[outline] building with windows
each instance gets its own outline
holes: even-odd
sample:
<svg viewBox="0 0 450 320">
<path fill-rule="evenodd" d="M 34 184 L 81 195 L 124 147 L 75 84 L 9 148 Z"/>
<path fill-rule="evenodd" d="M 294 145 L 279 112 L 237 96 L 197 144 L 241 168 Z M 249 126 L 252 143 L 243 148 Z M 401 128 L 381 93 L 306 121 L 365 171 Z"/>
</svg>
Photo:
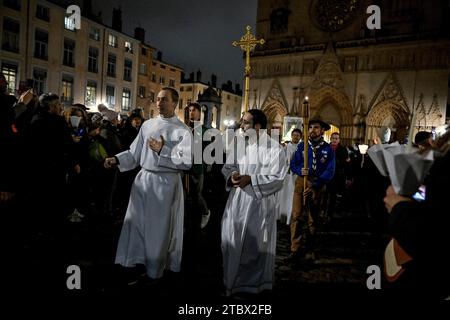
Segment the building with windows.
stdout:
<svg viewBox="0 0 450 320">
<path fill-rule="evenodd" d="M 81 16 L 81 29 L 76 29 L 76 25 L 66 12 L 65 8 L 51 2 L 40 0 L 5 0 L 0 3 L 0 28 L 1 40 L 0 67 L 8 80 L 10 93 L 18 95 L 31 86 L 40 94 L 46 92 L 57 93 L 61 98 L 63 104 L 82 103 L 95 111 L 98 104 L 105 103 L 111 108 L 125 114 L 136 106 L 139 41 L 121 32 L 120 14 L 120 10 L 114 11 L 112 28 L 92 19 Z M 89 13 L 82 14 L 91 17 Z"/>
<path fill-rule="evenodd" d="M 162 60 L 162 52 L 158 51 L 156 54 L 156 58 L 152 57 L 151 63 L 149 63 L 148 75 L 146 84 L 148 89 L 148 99 L 145 106 L 144 110 L 148 110 L 148 116 L 151 117 L 158 115 L 158 112 L 156 108 L 156 97 L 159 91 L 164 87 L 171 87 L 175 88 L 179 92 L 180 90 L 181 76 L 183 69 L 167 62 Z"/>
<path fill-rule="evenodd" d="M 152 118 L 158 115 L 158 112 L 156 108 L 156 97 L 161 88 L 168 86 L 174 88 L 178 91 L 180 90 L 180 86 L 182 69 L 176 66 L 163 61 L 162 60 L 162 52 L 157 52 L 157 56 L 156 59 L 154 58 L 155 48 L 145 43 L 145 30 L 139 27 L 135 29 L 135 38 L 140 41 L 139 48 L 138 86 L 138 92 L 136 102 L 136 106 L 143 110 L 144 118 Z"/>
<path fill-rule="evenodd" d="M 201 71 L 196 72 L 196 80 L 193 72 L 188 79 L 183 79 L 180 89 L 180 98 L 177 110 L 178 117 L 186 123 L 189 121 L 189 117 L 187 105 L 192 102 L 199 102 L 202 106 L 202 112 L 201 121 L 208 127 L 212 127 L 221 130 L 225 130 L 227 126 L 239 121 L 241 117 L 242 99 L 242 91 L 239 84 L 236 84 L 234 90 L 230 80 L 219 88 L 217 86 L 217 77 L 213 74 L 209 83 L 202 82 L 201 77 Z M 202 103 L 202 99 L 205 99 L 211 103 Z"/>
<path fill-rule="evenodd" d="M 370 142 L 379 127 L 388 126 L 393 130 L 393 139 L 403 141 L 408 134 L 413 112 L 417 114 L 414 130 L 432 130 L 445 122 L 446 117 L 450 112 L 450 32 L 450 11 L 447 3 L 439 0 L 422 1 L 384 0 L 376 2 L 380 9 L 381 29 L 369 29 L 366 22 L 371 15 L 365 12 L 375 1 L 336 1 L 337 5 L 331 5 L 332 1 L 307 0 L 280 1 L 276 0 L 258 0 L 256 37 L 267 40 L 263 46 L 257 45 L 251 59 L 250 108 L 260 108 L 266 112 L 271 126 L 280 126 L 286 116 L 298 115 L 304 99 L 308 95 L 311 116 L 318 115 L 341 131 L 341 141 L 345 144 L 356 142 Z"/>
</svg>

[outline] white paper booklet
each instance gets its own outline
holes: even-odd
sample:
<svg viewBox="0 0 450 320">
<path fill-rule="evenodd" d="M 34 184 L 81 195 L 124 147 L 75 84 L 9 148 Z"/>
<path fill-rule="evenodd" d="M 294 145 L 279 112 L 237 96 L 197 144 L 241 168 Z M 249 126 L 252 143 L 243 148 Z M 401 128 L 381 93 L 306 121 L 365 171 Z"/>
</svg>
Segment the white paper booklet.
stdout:
<svg viewBox="0 0 450 320">
<path fill-rule="evenodd" d="M 408 196 L 414 194 L 422 183 L 432 164 L 434 159 L 433 152 L 431 151 L 424 154 L 417 153 L 417 149 L 408 154 L 406 145 L 401 145 L 397 142 L 385 145 L 379 144 L 375 145 L 368 149 L 368 153 L 377 168 L 383 176 L 389 176 L 394 189 L 398 194 Z"/>
</svg>

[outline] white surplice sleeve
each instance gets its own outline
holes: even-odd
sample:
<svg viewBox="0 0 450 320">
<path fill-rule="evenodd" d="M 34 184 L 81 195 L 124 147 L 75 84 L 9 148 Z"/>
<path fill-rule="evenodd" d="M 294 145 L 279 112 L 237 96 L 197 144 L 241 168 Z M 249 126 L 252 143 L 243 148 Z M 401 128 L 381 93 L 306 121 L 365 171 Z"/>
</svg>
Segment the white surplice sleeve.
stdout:
<svg viewBox="0 0 450 320">
<path fill-rule="evenodd" d="M 225 182 L 225 187 L 226 191 L 230 191 L 233 187 L 228 184 L 228 182 L 231 178 L 232 174 L 236 173 L 234 172 L 239 172 L 239 169 L 238 165 L 234 164 L 225 164 L 222 168 L 222 173 L 225 178 L 226 184 Z"/>
<path fill-rule="evenodd" d="M 287 171 L 288 168 L 286 164 L 286 156 L 284 150 L 280 147 L 274 147 L 269 150 L 270 156 L 270 160 L 269 165 L 262 169 L 260 173 L 250 175 L 251 179 L 251 183 L 255 194 L 258 199 L 261 199 L 277 192 L 282 189 Z"/>
<path fill-rule="evenodd" d="M 142 149 L 144 145 L 143 131 L 141 127 L 138 134 L 135 139 L 131 145 L 129 150 L 124 151 L 116 155 L 116 156 L 119 161 L 118 169 L 122 172 L 131 170 L 137 167 L 140 163 Z"/>
<path fill-rule="evenodd" d="M 158 160 L 158 166 L 178 170 L 189 170 L 192 165 L 192 156 L 191 152 L 192 140 L 192 136 L 190 131 L 186 129 L 183 129 L 181 134 L 178 137 L 178 141 L 165 141 L 165 142 L 160 152 Z"/>
<path fill-rule="evenodd" d="M 231 153 L 227 155 L 226 163 L 223 166 L 221 171 L 225 179 L 225 187 L 226 191 L 230 191 L 233 187 L 228 184 L 229 181 L 231 177 L 235 172 L 239 173 L 239 166 L 234 160 L 235 155 L 232 151 Z"/>
</svg>

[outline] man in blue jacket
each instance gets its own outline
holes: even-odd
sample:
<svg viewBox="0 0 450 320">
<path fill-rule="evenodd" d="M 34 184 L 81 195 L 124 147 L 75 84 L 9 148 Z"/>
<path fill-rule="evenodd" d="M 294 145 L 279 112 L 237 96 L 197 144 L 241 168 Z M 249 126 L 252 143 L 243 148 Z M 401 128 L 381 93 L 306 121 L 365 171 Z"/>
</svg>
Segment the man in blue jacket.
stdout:
<svg viewBox="0 0 450 320">
<path fill-rule="evenodd" d="M 304 159 L 303 155 L 304 145 L 304 141 L 300 143 L 291 161 L 290 165 L 291 171 L 299 176 L 296 181 L 293 200 L 291 227 L 291 253 L 288 260 L 295 262 L 302 258 L 314 260 L 314 233 L 315 225 L 320 211 L 325 209 L 324 194 L 326 184 L 333 178 L 335 170 L 335 156 L 331 147 L 323 138 L 323 133 L 331 128 L 329 125 L 318 117 L 309 120 L 308 159 L 308 168 L 304 168 Z M 306 188 L 304 191 L 304 179 L 307 179 Z M 304 195 L 306 198 L 306 206 L 304 205 L 303 200 Z"/>
</svg>

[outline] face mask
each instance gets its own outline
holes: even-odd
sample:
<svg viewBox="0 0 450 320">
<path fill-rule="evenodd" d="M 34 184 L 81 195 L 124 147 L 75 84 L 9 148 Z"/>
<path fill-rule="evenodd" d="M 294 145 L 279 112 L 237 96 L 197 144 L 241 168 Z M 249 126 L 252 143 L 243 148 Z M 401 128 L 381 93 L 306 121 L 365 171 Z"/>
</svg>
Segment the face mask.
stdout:
<svg viewBox="0 0 450 320">
<path fill-rule="evenodd" d="M 70 118 L 71 124 L 73 128 L 78 128 L 79 125 L 82 118 L 78 116 L 70 116 Z"/>
</svg>

